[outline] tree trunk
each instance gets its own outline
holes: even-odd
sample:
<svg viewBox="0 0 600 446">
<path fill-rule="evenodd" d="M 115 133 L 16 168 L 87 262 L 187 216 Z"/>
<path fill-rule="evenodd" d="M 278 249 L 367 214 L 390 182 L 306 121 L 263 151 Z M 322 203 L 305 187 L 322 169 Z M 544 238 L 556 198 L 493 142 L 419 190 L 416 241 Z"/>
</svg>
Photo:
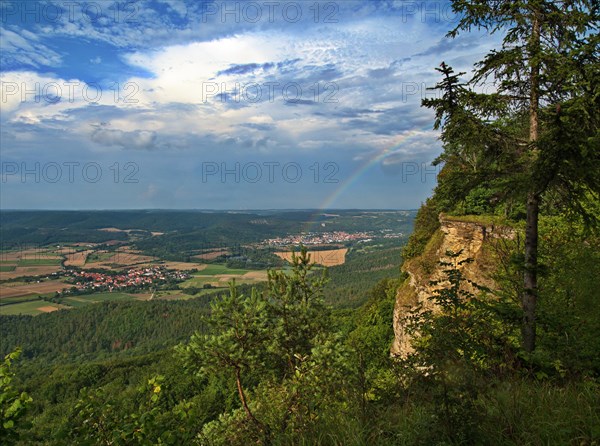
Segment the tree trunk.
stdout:
<svg viewBox="0 0 600 446">
<path fill-rule="evenodd" d="M 527 199 L 527 218 L 525 238 L 525 257 L 524 288 L 522 297 L 523 317 L 522 334 L 524 350 L 531 353 L 535 348 L 536 338 L 536 323 L 535 318 L 537 298 L 537 261 L 538 239 L 539 196 L 535 193 L 530 193 Z"/>
<path fill-rule="evenodd" d="M 249 418 L 258 426 L 262 429 L 262 424 L 255 418 L 250 409 L 247 403 L 244 391 L 241 382 L 241 372 L 239 368 L 236 368 L 236 382 L 239 396 L 243 407 Z"/>
<path fill-rule="evenodd" d="M 522 330 L 523 346 L 526 352 L 531 352 L 535 349 L 536 337 L 536 324 L 535 320 L 537 297 L 537 275 L 538 265 L 537 261 L 538 241 L 538 227 L 540 196 L 536 189 L 535 179 L 532 177 L 532 185 L 527 197 L 526 212 L 525 255 L 524 288 L 522 296 L 523 320 Z M 532 13 L 532 31 L 529 52 L 531 70 L 530 77 L 530 101 L 529 112 L 530 122 L 529 141 L 531 145 L 531 162 L 535 163 L 539 155 L 537 145 L 539 126 L 538 110 L 539 106 L 539 75 L 540 67 L 538 59 L 540 48 L 540 25 L 538 13 L 535 9 Z"/>
</svg>

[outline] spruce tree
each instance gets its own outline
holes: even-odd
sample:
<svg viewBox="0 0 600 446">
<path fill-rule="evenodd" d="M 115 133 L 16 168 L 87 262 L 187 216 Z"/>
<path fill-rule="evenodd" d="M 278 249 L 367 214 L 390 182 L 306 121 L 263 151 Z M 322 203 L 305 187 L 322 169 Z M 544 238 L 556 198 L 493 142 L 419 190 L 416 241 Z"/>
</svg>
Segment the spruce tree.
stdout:
<svg viewBox="0 0 600 446">
<path fill-rule="evenodd" d="M 453 38 L 462 32 L 477 29 L 503 34 L 502 47 L 489 52 L 475 67 L 473 76 L 467 84 L 461 84 L 451 68 L 443 64 L 440 70 L 446 78 L 437 87 L 444 92 L 442 99 L 424 100 L 422 105 L 436 109 L 436 127 L 441 127 L 445 153 L 439 159 L 447 162 L 453 158 L 468 159 L 474 153 L 482 159 L 501 161 L 497 175 L 507 175 L 506 189 L 524 203 L 526 211 L 523 286 L 521 300 L 523 311 L 522 340 L 524 349 L 530 353 L 536 347 L 536 307 L 538 291 L 538 220 L 545 193 L 552 188 L 564 197 L 563 204 L 594 222 L 595 216 L 588 212 L 585 202 L 591 198 L 597 200 L 600 193 L 599 117 L 600 103 L 598 28 L 599 8 L 596 2 L 589 0 L 548 1 L 544 0 L 454 0 L 451 5 L 460 18 L 457 26 L 447 34 Z M 476 89 L 485 83 L 493 83 L 494 93 L 478 93 Z"/>
</svg>

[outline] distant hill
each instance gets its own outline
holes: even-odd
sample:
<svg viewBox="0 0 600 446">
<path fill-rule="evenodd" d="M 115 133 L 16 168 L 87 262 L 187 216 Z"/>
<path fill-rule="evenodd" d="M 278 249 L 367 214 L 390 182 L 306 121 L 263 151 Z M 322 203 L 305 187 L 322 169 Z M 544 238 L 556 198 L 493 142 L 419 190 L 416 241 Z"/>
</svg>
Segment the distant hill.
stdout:
<svg viewBox="0 0 600 446">
<path fill-rule="evenodd" d="M 0 229 L 1 249 L 8 249 L 27 244 L 45 245 L 59 243 L 86 242 L 102 243 L 111 240 L 125 240 L 134 241 L 139 249 L 146 251 L 160 251 L 174 253 L 213 246 L 231 246 L 236 244 L 257 242 L 267 238 L 305 231 L 363 231 L 388 230 L 407 233 L 411 231 L 415 211 L 370 211 L 352 210 L 319 211 L 309 210 L 289 211 L 242 211 L 132 210 L 128 211 L 0 211 Z M 112 231 L 102 231 L 103 228 L 117 228 L 123 230 L 138 230 L 131 234 Z M 152 236 L 151 232 L 164 233 L 159 236 Z"/>
</svg>

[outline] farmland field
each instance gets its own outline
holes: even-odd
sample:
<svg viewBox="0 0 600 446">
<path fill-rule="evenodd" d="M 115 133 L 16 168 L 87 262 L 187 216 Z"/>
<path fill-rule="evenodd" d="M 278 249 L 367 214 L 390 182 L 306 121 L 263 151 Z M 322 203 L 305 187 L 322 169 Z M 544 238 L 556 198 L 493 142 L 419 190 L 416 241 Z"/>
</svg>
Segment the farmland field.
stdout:
<svg viewBox="0 0 600 446">
<path fill-rule="evenodd" d="M 9 305 L 25 302 L 31 301 L 40 299 L 39 298 L 39 296 L 35 294 L 25 294 L 25 295 L 6 297 L 2 297 L 0 300 L 0 306 Z"/>
<path fill-rule="evenodd" d="M 108 253 L 98 253 L 94 252 L 87 257 L 92 259 L 99 254 L 100 259 L 93 261 L 88 260 L 84 266 L 85 269 L 92 268 L 119 269 L 132 266 L 140 266 L 149 264 L 158 260 L 157 258 L 139 254 L 135 252 L 118 250 L 120 251 Z"/>
<path fill-rule="evenodd" d="M 169 269 L 173 269 L 182 271 L 195 269 L 202 270 L 206 269 L 206 264 L 197 263 L 181 262 L 170 261 L 166 261 L 161 263 L 161 265 Z"/>
<path fill-rule="evenodd" d="M 19 261 L 18 266 L 22 267 L 31 266 L 38 266 L 61 265 L 61 258 L 54 258 L 50 257 L 48 258 L 23 258 Z"/>
<path fill-rule="evenodd" d="M 200 260 L 212 260 L 222 255 L 226 255 L 230 253 L 230 251 L 226 249 L 222 249 L 218 250 L 216 250 L 200 253 L 202 254 L 200 254 L 195 255 L 192 257 Z"/>
<path fill-rule="evenodd" d="M 159 264 L 167 268 L 172 269 L 183 270 L 200 269 L 204 268 L 205 264 L 196 263 L 169 261 L 162 261 L 158 258 L 141 254 L 132 250 L 127 246 L 113 252 L 99 251 L 88 251 L 87 260 L 85 264 L 77 265 L 86 269 L 97 268 L 116 270 L 133 267 L 141 267 L 154 266 Z"/>
<path fill-rule="evenodd" d="M 29 248 L 18 250 L 0 252 L 0 280 L 14 279 L 23 276 L 47 275 L 57 271 L 61 268 L 61 264 L 62 258 L 47 248 Z"/>
<path fill-rule="evenodd" d="M 62 282 L 53 280 L 55 281 L 46 281 L 38 283 L 18 284 L 20 285 L 14 284 L 0 285 L 0 298 L 11 297 L 29 294 L 40 294 L 53 293 L 71 287 L 72 285 Z"/>
<path fill-rule="evenodd" d="M 341 265 L 345 263 L 345 258 L 348 251 L 346 247 L 341 249 L 328 250 L 316 251 L 308 251 L 308 253 L 311 257 L 311 261 L 324 266 L 332 266 Z M 291 263 L 292 256 L 292 252 L 288 251 L 286 252 L 275 252 L 274 254 L 287 261 Z"/>
<path fill-rule="evenodd" d="M 102 262 L 107 261 L 116 255 L 112 252 L 100 251 L 95 251 L 88 255 L 86 259 L 86 263 Z"/>
<path fill-rule="evenodd" d="M 93 250 L 86 250 L 82 251 L 64 253 L 66 254 L 65 266 L 75 266 L 79 267 L 84 266 L 87 260 L 87 256 L 93 252 Z"/>
<path fill-rule="evenodd" d="M 182 289 L 191 287 L 202 288 L 204 285 L 209 284 L 216 288 L 227 288 L 230 281 L 235 280 L 237 285 L 244 284 L 254 284 L 267 280 L 267 271 L 263 270 L 256 270 L 234 269 L 226 267 L 225 265 L 212 264 L 207 266 L 198 273 L 194 274 L 191 278 L 181 284 Z M 210 288 L 205 291 L 210 292 Z"/>
<path fill-rule="evenodd" d="M 110 301 L 131 299 L 136 297 L 136 294 L 131 294 L 116 292 L 107 292 L 103 293 L 100 293 L 84 295 L 72 296 L 61 299 L 64 303 L 70 306 L 78 306 L 96 303 L 106 301 Z"/>
<path fill-rule="evenodd" d="M 250 272 L 250 270 L 240 269 L 231 269 L 224 265 L 216 264 L 210 264 L 201 270 L 201 275 L 210 275 L 225 274 L 242 275 L 246 273 Z"/>
<path fill-rule="evenodd" d="M 61 268 L 59 264 L 52 266 L 48 265 L 28 266 L 18 266 L 12 271 L 4 272 L 6 271 L 0 271 L 0 280 L 4 280 L 13 279 L 24 276 L 45 276 L 51 274 L 60 270 Z"/>
<path fill-rule="evenodd" d="M 16 315 L 20 314 L 29 315 L 35 315 L 43 313 L 48 312 L 50 306 L 57 310 L 65 307 L 57 304 L 46 302 L 41 299 L 36 300 L 13 304 L 0 306 L 0 315 Z"/>
</svg>

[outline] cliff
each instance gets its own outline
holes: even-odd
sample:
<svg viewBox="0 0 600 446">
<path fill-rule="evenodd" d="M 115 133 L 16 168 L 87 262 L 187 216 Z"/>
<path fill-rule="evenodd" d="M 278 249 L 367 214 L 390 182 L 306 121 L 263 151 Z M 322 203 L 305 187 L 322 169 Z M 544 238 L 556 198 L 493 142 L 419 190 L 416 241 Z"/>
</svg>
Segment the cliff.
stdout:
<svg viewBox="0 0 600 446">
<path fill-rule="evenodd" d="M 462 251 L 459 257 L 454 260 L 460 261 L 470 257 L 474 261 L 470 263 L 466 263 L 458 267 L 464 274 L 465 278 L 493 290 L 496 286 L 492 277 L 497 264 L 493 241 L 499 238 L 514 238 L 515 232 L 512 228 L 494 223 L 489 219 L 474 217 L 452 217 L 440 215 L 440 227 L 432 236 L 421 255 L 404 262 L 402 268 L 409 276 L 400 288 L 397 294 L 393 320 L 395 337 L 391 350 L 391 354 L 402 356 L 411 351 L 410 340 L 403 327 L 403 318 L 408 309 L 422 303 L 426 309 L 435 309 L 429 299 L 435 289 L 429 282 L 442 279 L 444 267 L 439 262 L 452 260 L 446 255 L 447 251 L 457 252 Z"/>
</svg>

